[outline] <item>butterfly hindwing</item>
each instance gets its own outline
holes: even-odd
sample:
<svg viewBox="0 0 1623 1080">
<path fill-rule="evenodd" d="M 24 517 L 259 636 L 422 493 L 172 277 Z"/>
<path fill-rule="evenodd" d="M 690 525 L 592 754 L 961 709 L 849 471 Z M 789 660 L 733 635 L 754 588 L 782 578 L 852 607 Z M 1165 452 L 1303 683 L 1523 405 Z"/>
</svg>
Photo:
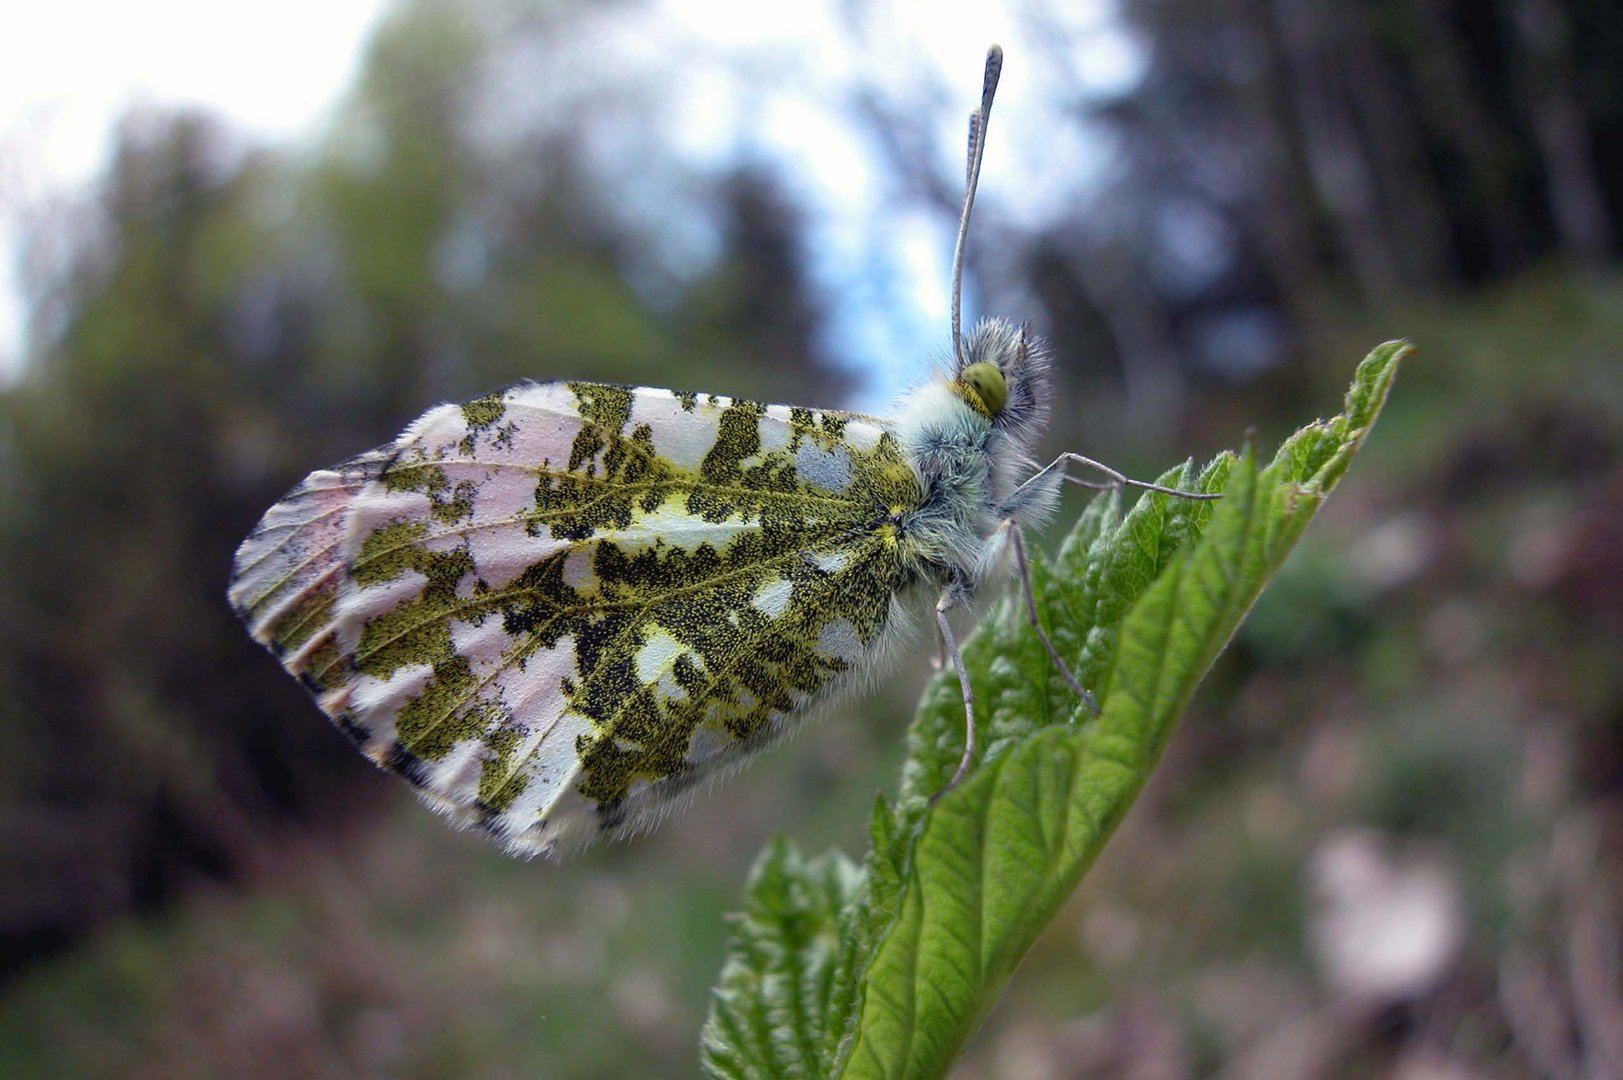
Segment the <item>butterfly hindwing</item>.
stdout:
<svg viewBox="0 0 1623 1080">
<path fill-rule="evenodd" d="M 334 606 L 344 578 L 343 551 L 350 507 L 357 495 L 383 471 L 394 451 L 387 446 L 310 475 L 267 512 L 236 553 L 229 597 L 257 640 L 272 650 L 288 670 L 317 695 L 334 687 L 322 683 L 321 679 L 342 680 L 348 670 L 335 653 Z"/>
<path fill-rule="evenodd" d="M 866 418 L 697 395 L 583 383 L 526 383 L 485 399 L 430 410 L 389 448 L 309 479 L 271 510 L 240 551 L 231 597 L 245 618 L 370 757 L 410 780 L 425 800 L 457 820 L 489 829 L 513 850 L 546 851 L 651 822 L 683 789 L 724 771 L 783 734 L 808 707 L 865 669 L 889 628 L 904 572 L 887 516 L 919 500 L 918 482 L 886 428 Z"/>
</svg>

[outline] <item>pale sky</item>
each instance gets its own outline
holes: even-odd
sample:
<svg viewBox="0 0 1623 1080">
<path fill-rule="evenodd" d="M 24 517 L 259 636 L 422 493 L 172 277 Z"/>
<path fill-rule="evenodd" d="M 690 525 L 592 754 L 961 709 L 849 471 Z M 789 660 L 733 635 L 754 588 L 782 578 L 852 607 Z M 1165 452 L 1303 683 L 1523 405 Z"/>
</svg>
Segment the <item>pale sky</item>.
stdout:
<svg viewBox="0 0 1623 1080">
<path fill-rule="evenodd" d="M 222 115 L 251 138 L 277 143 L 306 134 L 352 79 L 367 32 L 386 3 L 382 0 L 286 0 L 274 6 L 221 3 L 217 0 L 145 0 L 138 4 L 73 0 L 13 5 L 0 35 L 0 377 L 15 368 L 21 343 L 22 313 L 15 280 L 16 220 L 49 196 L 83 189 L 105 164 L 115 120 L 130 108 L 142 105 L 197 105 Z"/>
<path fill-rule="evenodd" d="M 15 8 L 0 36 L 0 383 L 20 365 L 24 315 L 14 274 L 18 221 L 52 197 L 84 193 L 106 163 L 113 126 L 131 106 L 204 107 L 253 142 L 284 146 L 315 138 L 357 72 L 363 48 L 389 0 L 287 0 L 273 7 L 194 0 L 147 0 L 140 4 L 55 0 Z M 797 62 L 827 82 L 749 101 L 748 112 L 698 68 L 683 82 L 681 141 L 695 158 L 732 152 L 740 142 L 740 126 L 800 178 L 811 205 L 810 272 L 837 295 L 865 288 L 853 279 L 874 245 L 872 163 L 831 106 L 860 66 L 883 87 L 890 64 L 852 48 L 831 4 L 765 4 L 719 0 L 654 0 L 614 45 L 629 64 L 648 49 L 671 50 L 688 41 L 721 53 L 775 45 L 791 45 Z M 982 204 L 1012 219 L 1040 214 L 1075 190 L 1083 148 L 1063 145 L 1056 102 L 1041 92 L 1039 51 L 1001 3 L 897 0 L 863 9 L 873 41 L 928 57 L 944 71 L 964 71 L 962 108 L 939 117 L 938 168 L 960 169 L 964 119 L 976 96 L 985 47 L 998 40 L 1009 54 L 982 185 Z M 832 313 L 832 341 L 854 367 L 875 375 L 859 407 L 877 407 L 921 372 L 923 359 L 945 344 L 952 223 L 922 214 L 918 220 L 885 220 L 886 295 L 839 304 Z M 1135 77 L 1135 53 L 1110 23 L 1111 0 L 1072 6 L 1089 35 L 1088 72 L 1104 87 Z M 979 314 L 966 296 L 966 315 Z"/>
</svg>

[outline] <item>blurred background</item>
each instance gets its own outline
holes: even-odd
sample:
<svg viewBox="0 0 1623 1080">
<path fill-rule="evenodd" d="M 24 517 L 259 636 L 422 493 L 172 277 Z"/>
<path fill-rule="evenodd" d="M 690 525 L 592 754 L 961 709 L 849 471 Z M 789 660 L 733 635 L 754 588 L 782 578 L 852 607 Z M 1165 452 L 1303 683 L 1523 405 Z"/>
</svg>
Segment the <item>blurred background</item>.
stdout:
<svg viewBox="0 0 1623 1080">
<path fill-rule="evenodd" d="M 1623 24 L 1615 4 L 1580 0 L 1211 0 L 745 5 L 647 0 L 358 0 L 287 7 L 63 4 L 7 20 L 0 108 L 0 870 L 0 1075 L 19 1076 L 689 1076 L 731 908 L 753 856 L 773 833 L 859 855 L 874 792 L 890 789 L 924 657 L 651 836 L 558 865 L 514 863 L 478 838 L 454 834 L 355 754 L 229 613 L 222 594 L 233 547 L 270 503 L 310 470 L 387 440 L 425 407 L 528 377 L 599 378 L 876 411 L 947 352 L 947 283 L 967 117 L 990 41 L 1009 53 L 969 253 L 968 312 L 1026 319 L 1056 344 L 1061 392 L 1047 449 L 1079 449 L 1139 475 L 1332 413 L 1362 353 L 1396 335 L 1418 343 L 1376 437 L 1204 687 L 1146 795 L 973 1044 L 956 1077 L 1623 1077 L 1623 184 Z"/>
</svg>

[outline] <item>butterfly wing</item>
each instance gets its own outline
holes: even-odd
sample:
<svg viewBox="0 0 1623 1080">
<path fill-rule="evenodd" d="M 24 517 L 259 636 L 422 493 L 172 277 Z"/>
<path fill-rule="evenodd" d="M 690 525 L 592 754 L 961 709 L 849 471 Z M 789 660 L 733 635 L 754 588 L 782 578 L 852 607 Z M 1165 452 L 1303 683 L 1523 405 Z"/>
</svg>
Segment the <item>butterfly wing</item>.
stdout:
<svg viewBox="0 0 1623 1080">
<path fill-rule="evenodd" d="M 413 424 L 394 445 L 310 477 L 271 510 L 240 549 L 230 597 L 246 622 L 371 759 L 410 780 L 424 800 L 459 823 L 485 828 L 515 852 L 549 851 L 652 823 L 686 789 L 745 760 L 869 663 L 893 622 L 893 604 L 906 576 L 887 520 L 919 499 L 917 480 L 887 429 L 858 417 L 703 396 L 584 383 L 530 383 L 464 405 L 436 407 Z"/>
</svg>

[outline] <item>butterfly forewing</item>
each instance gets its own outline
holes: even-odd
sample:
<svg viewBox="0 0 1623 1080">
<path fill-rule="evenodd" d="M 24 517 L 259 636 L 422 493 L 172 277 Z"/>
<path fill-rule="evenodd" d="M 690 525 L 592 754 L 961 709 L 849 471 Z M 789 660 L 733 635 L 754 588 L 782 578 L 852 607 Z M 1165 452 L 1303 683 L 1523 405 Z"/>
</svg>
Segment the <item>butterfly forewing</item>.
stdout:
<svg viewBox="0 0 1623 1080">
<path fill-rule="evenodd" d="M 691 784 L 735 765 L 788 730 L 790 720 L 864 667 L 889 628 L 904 572 L 891 523 L 899 509 L 919 503 L 918 481 L 889 431 L 868 418 L 697 395 L 583 383 L 531 383 L 459 406 L 432 409 L 393 445 L 334 470 L 314 474 L 271 510 L 239 552 L 231 598 L 250 626 L 371 758 L 412 781 L 425 801 L 462 822 L 488 828 L 514 850 L 545 851 L 646 824 Z"/>
</svg>

